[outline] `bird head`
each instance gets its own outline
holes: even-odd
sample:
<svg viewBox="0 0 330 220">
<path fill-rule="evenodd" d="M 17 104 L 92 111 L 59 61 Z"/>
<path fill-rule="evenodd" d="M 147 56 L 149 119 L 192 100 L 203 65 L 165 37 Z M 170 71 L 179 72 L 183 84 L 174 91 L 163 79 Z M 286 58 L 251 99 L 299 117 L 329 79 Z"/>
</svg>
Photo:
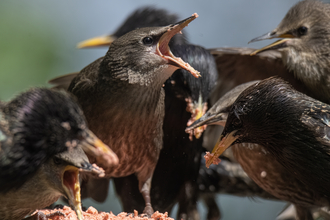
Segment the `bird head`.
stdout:
<svg viewBox="0 0 330 220">
<path fill-rule="evenodd" d="M 212 159 L 208 161 L 207 166 L 211 165 L 213 160 L 217 158 L 229 147 L 234 144 L 241 143 L 252 143 L 259 144 L 267 148 L 267 150 L 274 152 L 286 144 L 278 144 L 282 142 L 291 142 L 298 140 L 292 137 L 302 136 L 307 133 L 301 123 L 299 123 L 301 115 L 304 111 L 303 102 L 299 103 L 299 93 L 293 89 L 288 83 L 278 78 L 269 78 L 250 86 L 241 93 L 230 108 L 225 126 L 223 132 L 212 151 L 213 155 Z"/>
<path fill-rule="evenodd" d="M 106 68 L 105 74 L 111 73 L 116 79 L 127 80 L 132 84 L 138 83 L 142 85 L 148 84 L 151 82 L 162 85 L 167 78 L 176 70 L 180 68 L 188 70 L 193 75 L 197 78 L 199 76 L 199 72 L 195 70 L 188 64 L 173 55 L 168 45 L 169 42 L 174 35 L 178 33 L 193 20 L 199 15 L 195 14 L 188 18 L 175 24 L 163 27 L 151 27 L 134 30 L 124 35 L 113 42 L 110 47 L 103 61 L 104 66 L 100 68 Z M 128 67 L 130 71 L 126 71 Z"/>
<path fill-rule="evenodd" d="M 277 27 L 269 33 L 253 39 L 249 42 L 253 42 L 268 39 L 283 38 L 265 47 L 255 51 L 250 55 L 253 55 L 268 50 L 280 50 L 288 56 L 295 57 L 299 56 L 306 57 L 310 56 L 323 55 L 326 50 L 329 54 L 330 36 L 330 5 L 317 1 L 305 0 L 298 3 L 291 8 Z"/>
<path fill-rule="evenodd" d="M 36 88 L 23 93 L 7 104 L 3 109 L 5 120 L 8 121 L 9 130 L 12 136 L 11 140 L 12 144 L 8 144 L 2 155 L 2 161 L 1 166 L 6 169 L 6 173 L 10 176 L 11 172 L 19 172 L 20 179 L 15 180 L 19 186 L 45 162 L 54 155 L 63 152 L 73 149 L 79 146 L 85 151 L 95 156 L 99 156 L 112 165 L 118 164 L 118 159 L 111 149 L 96 137 L 88 128 L 82 111 L 69 94 L 42 88 Z M 6 176 L 5 172 L 0 175 Z"/>
<path fill-rule="evenodd" d="M 81 42 L 76 46 L 79 48 L 85 48 L 106 46 L 110 46 L 113 41 L 125 34 L 129 32 L 138 28 L 149 27 L 164 26 L 175 23 L 178 19 L 177 15 L 171 14 L 167 11 L 163 9 L 159 9 L 152 7 L 148 6 L 139 8 L 132 13 L 113 34 L 106 35 L 95 37 Z M 175 35 L 172 39 L 176 44 L 185 42 L 185 38 L 183 33 L 183 35 Z"/>
<path fill-rule="evenodd" d="M 230 111 L 232 105 L 240 94 L 247 88 L 255 84 L 260 81 L 250 81 L 252 82 L 245 83 L 237 86 L 228 92 L 219 99 L 205 114 L 185 129 L 187 130 L 185 131 L 189 131 L 197 128 L 201 126 L 214 125 L 219 125 L 223 127 L 225 126 L 229 111 Z"/>
<path fill-rule="evenodd" d="M 176 98 L 184 100 L 187 104 L 186 110 L 191 113 L 191 117 L 187 123 L 188 126 L 201 117 L 206 111 L 208 107 L 208 103 L 209 95 L 216 83 L 218 74 L 215 61 L 212 55 L 204 48 L 196 45 L 186 44 L 171 46 L 172 53 L 176 56 L 181 57 L 184 61 L 189 63 L 192 67 L 200 71 L 201 78 L 197 80 L 186 69 L 178 69 L 165 83 L 165 89 L 170 88 L 169 90 L 174 93 Z M 189 134 L 189 139 L 193 140 L 193 134 L 198 139 L 202 134 L 206 127 L 200 127 Z"/>
<path fill-rule="evenodd" d="M 100 173 L 104 174 L 104 171 L 99 170 L 88 162 L 88 159 L 86 155 L 80 147 L 70 148 L 69 150 L 55 155 L 49 159 L 46 163 L 41 166 L 39 173 L 38 178 L 45 182 L 51 189 L 61 194 L 66 197 L 71 205 L 75 211 L 79 220 L 83 219 L 82 214 L 81 202 L 80 189 L 79 176 L 79 172 L 93 172 Z"/>
</svg>

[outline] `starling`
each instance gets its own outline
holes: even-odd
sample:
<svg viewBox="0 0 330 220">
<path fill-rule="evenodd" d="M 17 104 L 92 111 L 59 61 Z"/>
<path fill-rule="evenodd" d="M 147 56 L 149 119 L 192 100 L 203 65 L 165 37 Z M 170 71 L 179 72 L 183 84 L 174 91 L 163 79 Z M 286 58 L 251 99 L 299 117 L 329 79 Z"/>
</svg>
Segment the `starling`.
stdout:
<svg viewBox="0 0 330 220">
<path fill-rule="evenodd" d="M 150 215 L 153 211 L 150 198 L 150 188 L 152 176 L 162 147 L 164 110 L 164 93 L 162 86 L 166 79 L 172 75 L 175 70 L 182 68 L 187 70 L 197 77 L 199 73 L 188 64 L 173 55 L 168 46 L 169 40 L 189 23 L 196 18 L 198 14 L 194 15 L 176 24 L 163 27 L 142 28 L 129 32 L 116 40 L 111 45 L 106 55 L 83 69 L 73 80 L 68 90 L 77 96 L 79 102 L 83 109 L 91 129 L 106 143 L 110 146 L 118 156 L 120 161 L 118 167 L 104 167 L 107 177 L 121 177 L 136 174 L 140 191 L 145 202 L 144 213 Z M 100 187 L 98 180 L 90 180 L 86 185 L 87 193 L 91 196 L 98 197 L 101 193 L 94 189 Z M 106 192 L 102 191 L 103 197 Z"/>
<path fill-rule="evenodd" d="M 179 69 L 164 83 L 165 95 L 165 116 L 163 126 L 164 137 L 163 140 L 163 148 L 160 153 L 160 157 L 154 172 L 151 189 L 151 200 L 154 208 L 161 212 L 165 212 L 171 210 L 175 203 L 179 200 L 179 207 L 178 218 L 188 217 L 197 213 L 187 213 L 196 208 L 198 187 L 196 182 L 200 164 L 200 155 L 203 150 L 202 145 L 203 138 L 201 134 L 203 130 L 197 129 L 195 133 L 196 138 L 193 138 L 193 132 L 188 136 L 184 131 L 188 120 L 190 123 L 200 116 L 206 111 L 209 93 L 214 86 L 216 82 L 217 73 L 214 60 L 212 56 L 207 50 L 199 46 L 188 44 L 184 32 L 183 34 L 174 36 L 169 43 L 172 53 L 176 56 L 180 57 L 194 68 L 199 70 L 201 75 L 201 79 L 195 79 L 187 70 Z M 178 16 L 170 13 L 165 10 L 148 7 L 142 7 L 131 14 L 121 26 L 117 30 L 111 37 L 97 37 L 80 43 L 78 47 L 82 48 L 92 46 L 109 46 L 116 39 L 130 30 L 147 26 L 155 26 L 166 25 L 177 22 Z M 132 213 L 134 209 L 143 212 L 144 204 L 143 198 L 139 192 L 136 176 L 131 174 L 131 176 L 114 179 L 116 190 L 122 202 L 124 211 Z M 68 85 L 75 73 L 52 80 L 51 82 L 58 87 L 64 88 Z M 98 202 L 105 198 L 104 193 L 101 193 L 102 199 L 98 196 Z M 175 161 L 168 165 L 169 160 Z M 186 189 L 189 187 L 190 189 L 189 194 Z M 105 188 L 109 184 L 104 184 Z"/>
<path fill-rule="evenodd" d="M 234 195 L 239 196 L 245 196 L 258 197 L 268 199 L 278 200 L 277 198 L 260 188 L 254 181 L 249 178 L 240 165 L 233 156 L 231 151 L 226 150 L 220 164 L 216 166 L 210 166 L 209 170 L 205 166 L 205 159 L 202 157 L 200 170 L 197 182 L 199 187 L 199 192 L 200 196 L 203 200 L 208 208 L 207 219 L 220 219 L 221 215 L 220 211 L 216 202 L 215 196 L 217 193 Z M 255 84 L 260 81 L 252 81 L 235 87 L 224 95 L 200 118 L 186 129 L 189 130 L 202 126 L 218 125 L 225 126 L 229 110 L 231 106 L 239 95 L 243 91 L 250 86 Z M 216 139 L 215 135 L 213 138 Z"/>
<path fill-rule="evenodd" d="M 199 46 L 188 44 L 183 34 L 174 36 L 169 43 L 172 53 L 176 56 L 180 57 L 194 68 L 199 70 L 201 75 L 201 79 L 195 79 L 188 71 L 181 69 L 177 70 L 164 84 L 165 94 L 165 116 L 163 126 L 164 137 L 163 140 L 163 148 L 160 153 L 160 157 L 154 172 L 151 188 L 151 199 L 154 209 L 164 212 L 171 210 L 175 203 L 179 201 L 179 207 L 178 218 L 189 218 L 198 212 L 190 212 L 196 209 L 198 196 L 197 195 L 198 189 L 197 180 L 200 164 L 200 156 L 203 150 L 202 146 L 203 138 L 201 137 L 202 129 L 198 129 L 188 135 L 184 132 L 187 124 L 199 117 L 206 111 L 209 93 L 214 86 L 216 82 L 217 73 L 214 60 L 211 54 L 205 49 Z M 155 26 L 171 24 L 177 21 L 178 16 L 170 13 L 165 10 L 148 7 L 143 7 L 132 13 L 114 34 L 103 37 L 92 38 L 79 44 L 78 47 L 81 48 L 92 46 L 110 46 L 113 40 L 131 30 L 148 26 Z M 143 211 L 144 206 L 143 197 L 140 195 L 135 174 L 130 176 L 114 179 L 117 193 L 121 199 L 124 211 L 131 212 L 134 210 Z M 60 78 L 56 79 L 55 84 L 65 85 Z M 174 161 L 168 165 L 169 160 Z M 197 138 L 192 138 L 194 133 Z M 185 189 L 189 188 L 189 192 Z"/>
<path fill-rule="evenodd" d="M 231 145 L 236 158 L 248 175 L 262 188 L 279 199 L 288 201 L 296 205 L 298 219 L 312 219 L 310 208 L 328 206 L 330 193 L 328 189 L 330 174 L 327 168 L 330 162 L 328 136 L 330 106 L 295 90 L 286 82 L 278 78 L 272 77 L 249 87 L 241 93 L 230 108 L 225 127 L 222 135 L 207 161 L 206 165 L 208 166 Z"/>
<path fill-rule="evenodd" d="M 201 126 L 208 125 L 220 125 L 223 127 L 225 126 L 228 115 L 228 113 L 233 104 L 237 98 L 244 90 L 252 85 L 254 85 L 259 82 L 260 82 L 260 80 L 256 80 L 254 81 L 248 82 L 237 86 L 228 92 L 219 99 L 206 113 L 192 124 L 185 129 L 188 131 L 194 129 Z"/>
<path fill-rule="evenodd" d="M 79 219 L 82 219 L 80 199 L 79 171 L 86 172 L 91 172 L 104 175 L 104 172 L 91 165 L 82 149 L 90 153 L 95 152 L 95 148 L 103 148 L 107 147 L 88 129 L 82 112 L 78 105 L 74 102 L 70 95 L 42 88 L 36 88 L 23 93 L 8 103 L 0 103 L 0 204 L 0 213 L 1 219 L 21 219 L 35 210 L 43 208 L 53 203 L 62 195 L 68 198 L 75 210 Z"/>
<path fill-rule="evenodd" d="M 330 51 L 329 47 L 330 43 L 330 4 L 315 0 L 305 0 L 299 2 L 290 9 L 281 22 L 274 30 L 250 41 L 253 42 L 266 39 L 279 38 L 284 38 L 252 53 L 252 55 L 268 50 L 278 50 L 281 52 L 284 65 L 291 71 L 293 72 L 294 76 L 305 84 L 312 93 L 314 98 L 329 104 L 330 102 L 330 60 L 328 55 Z"/>
<path fill-rule="evenodd" d="M 210 96 L 210 101 L 212 106 L 224 95 L 232 89 L 241 84 L 256 80 L 261 80 L 273 76 L 278 76 L 289 82 L 295 89 L 312 97 L 316 98 L 303 82 L 296 78 L 293 73 L 286 68 L 283 63 L 281 53 L 277 51 L 267 51 L 254 56 L 249 56 L 256 49 L 246 48 L 235 48 L 217 48 L 209 50 L 214 57 L 217 67 L 218 73 L 218 79 L 215 87 Z M 222 133 L 222 126 L 210 125 L 204 133 L 204 141 L 203 145 L 207 150 L 212 150 L 216 142 L 217 138 Z"/>
</svg>

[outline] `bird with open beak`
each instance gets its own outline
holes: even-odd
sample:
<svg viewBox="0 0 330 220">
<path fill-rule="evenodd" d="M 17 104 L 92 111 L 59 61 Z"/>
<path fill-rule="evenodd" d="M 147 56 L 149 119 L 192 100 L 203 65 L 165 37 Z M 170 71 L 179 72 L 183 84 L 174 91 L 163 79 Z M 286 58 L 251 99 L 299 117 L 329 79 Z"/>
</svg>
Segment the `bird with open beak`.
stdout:
<svg viewBox="0 0 330 220">
<path fill-rule="evenodd" d="M 259 186 L 276 197 L 290 202 L 296 205 L 298 219 L 312 219 L 310 208 L 325 206 L 329 207 L 330 203 L 329 199 L 330 193 L 328 186 L 330 182 L 330 173 L 327 168 L 330 164 L 329 147 L 329 118 L 330 106 L 296 91 L 286 82 L 278 78 L 269 78 L 249 87 L 240 94 L 230 108 L 224 130 L 217 144 L 213 149 L 212 154 L 208 154 L 206 161 L 207 167 L 218 160 L 218 156 L 222 154 L 228 147 L 232 146 L 234 155 L 245 171 Z"/>
<path fill-rule="evenodd" d="M 293 71 L 296 78 L 300 80 L 313 92 L 313 96 L 322 101 L 330 104 L 330 61 L 329 57 L 330 49 L 330 4 L 315 0 L 305 0 L 299 2 L 291 8 L 277 27 L 269 33 L 253 39 L 249 42 L 253 42 L 268 39 L 283 38 L 267 46 L 253 52 L 251 56 L 268 50 L 279 50 L 282 54 L 283 62 L 288 69 Z"/>
<path fill-rule="evenodd" d="M 197 206 L 197 193 L 198 191 L 197 178 L 201 161 L 195 159 L 200 157 L 202 150 L 203 152 L 202 143 L 203 139 L 202 134 L 203 130 L 198 128 L 199 132 L 190 132 L 188 136 L 184 131 L 188 121 L 188 124 L 197 119 L 206 111 L 207 107 L 208 97 L 216 82 L 217 73 L 214 60 L 211 54 L 203 47 L 190 44 L 186 41 L 185 33 L 183 29 L 182 34 L 178 34 L 172 37 L 169 43 L 169 46 L 174 56 L 181 57 L 183 61 L 187 62 L 194 68 L 200 71 L 201 78 L 197 79 L 184 69 L 179 69 L 175 71 L 171 77 L 166 80 L 164 84 L 165 96 L 165 113 L 163 127 L 164 136 L 163 139 L 163 145 L 153 177 L 151 189 L 151 200 L 154 208 L 161 212 L 169 212 L 178 200 L 179 206 L 178 218 L 182 218 L 186 215 L 188 219 L 192 215 L 197 215 L 190 206 Z M 178 16 L 163 9 L 148 6 L 139 8 L 129 15 L 119 28 L 112 34 L 93 38 L 84 41 L 78 44 L 78 48 L 85 48 L 105 46 L 110 46 L 112 42 L 128 32 L 138 28 L 163 26 L 178 22 Z M 136 184 L 137 180 L 134 174 L 127 177 L 114 178 L 117 194 L 121 200 L 124 212 L 133 212 L 133 210 L 143 211 L 144 207 L 144 201 Z M 73 73 L 52 80 L 49 82 L 63 88 L 68 87 L 72 79 Z M 191 188 L 188 194 L 186 188 Z M 171 160 L 171 165 L 167 162 Z M 194 133 L 196 138 L 192 137 Z"/>
<path fill-rule="evenodd" d="M 23 93 L 8 103 L 0 103 L 0 213 L 1 219 L 10 220 L 23 218 L 37 209 L 41 209 L 52 204 L 62 195 L 67 197 L 77 214 L 78 220 L 82 219 L 80 196 L 79 172 L 89 173 L 98 176 L 104 176 L 104 171 L 90 164 L 83 149 L 90 153 L 96 152 L 95 156 L 108 147 L 99 140 L 88 128 L 82 111 L 69 94 L 42 88 L 36 88 Z M 42 214 L 30 216 L 34 218 L 46 218 Z"/>
<path fill-rule="evenodd" d="M 73 80 L 68 90 L 76 96 L 85 114 L 91 130 L 104 142 L 110 146 L 119 157 L 119 165 L 115 167 L 104 167 L 107 178 L 114 177 L 121 177 L 136 174 L 139 182 L 139 189 L 145 201 L 144 213 L 151 215 L 153 211 L 150 198 L 150 188 L 152 176 L 162 147 L 164 110 L 164 91 L 162 86 L 166 79 L 170 77 L 176 69 L 184 68 L 196 77 L 200 74 L 188 64 L 173 55 L 168 45 L 170 39 L 199 15 L 195 14 L 190 17 L 177 23 L 163 27 L 141 28 L 130 32 L 115 40 L 111 45 L 106 55 L 86 67 Z M 105 191 L 97 192 L 102 180 L 90 179 L 86 185 L 86 191 L 89 196 L 97 194 L 106 195 Z"/>
</svg>

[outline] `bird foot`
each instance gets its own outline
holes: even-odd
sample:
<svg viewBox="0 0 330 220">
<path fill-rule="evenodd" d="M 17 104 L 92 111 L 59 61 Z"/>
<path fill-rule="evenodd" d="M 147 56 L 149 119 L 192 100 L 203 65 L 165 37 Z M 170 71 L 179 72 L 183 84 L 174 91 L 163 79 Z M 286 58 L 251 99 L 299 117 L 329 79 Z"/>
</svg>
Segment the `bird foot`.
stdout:
<svg viewBox="0 0 330 220">
<path fill-rule="evenodd" d="M 27 220 L 49 220 L 47 219 L 55 217 L 57 216 L 61 216 L 65 217 L 66 216 L 63 212 L 59 211 L 57 211 L 53 213 L 47 214 L 47 215 L 42 212 L 38 211 L 37 213 L 32 216 L 31 216 L 27 218 L 24 219 Z"/>
<path fill-rule="evenodd" d="M 151 216 L 154 212 L 154 211 L 150 203 L 149 204 L 148 203 L 143 211 L 143 214 L 141 215 L 147 215 L 148 218 L 151 218 Z"/>
</svg>

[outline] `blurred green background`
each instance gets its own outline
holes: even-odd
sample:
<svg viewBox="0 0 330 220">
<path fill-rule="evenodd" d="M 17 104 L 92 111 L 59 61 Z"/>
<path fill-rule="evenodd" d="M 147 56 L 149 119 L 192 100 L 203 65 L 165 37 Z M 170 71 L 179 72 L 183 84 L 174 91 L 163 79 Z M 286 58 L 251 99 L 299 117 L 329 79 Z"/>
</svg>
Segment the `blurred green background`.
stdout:
<svg viewBox="0 0 330 220">
<path fill-rule="evenodd" d="M 7 100 L 22 91 L 34 86 L 48 86 L 47 81 L 54 77 L 79 70 L 99 57 L 105 55 L 106 49 L 98 49 L 76 50 L 76 43 L 85 39 L 114 31 L 129 14 L 138 7 L 148 5 L 153 5 L 179 14 L 180 18 L 185 18 L 196 12 L 201 16 L 186 28 L 190 42 L 209 48 L 224 46 L 247 46 L 260 47 L 270 42 L 262 42 L 251 45 L 246 45 L 249 40 L 275 28 L 287 11 L 296 1 L 275 1 L 243 0 L 221 1 L 212 0 L 198 1 L 179 1 L 171 0 L 159 2 L 154 0 L 123 0 L 119 2 L 101 0 L 97 1 L 81 0 L 57 0 L 45 1 L 41 0 L 13 1 L 0 1 L 0 100 Z M 275 219 L 276 214 L 282 209 L 285 203 L 265 201 L 258 199 L 241 198 L 219 195 L 219 203 L 223 212 L 223 219 L 258 219 L 262 220 Z M 112 188 L 106 204 L 97 204 L 89 200 L 83 202 L 85 206 L 92 205 L 100 210 L 108 211 L 112 210 L 116 214 L 122 211 Z M 205 211 L 203 204 L 199 204 L 203 219 L 205 219 Z"/>
</svg>

